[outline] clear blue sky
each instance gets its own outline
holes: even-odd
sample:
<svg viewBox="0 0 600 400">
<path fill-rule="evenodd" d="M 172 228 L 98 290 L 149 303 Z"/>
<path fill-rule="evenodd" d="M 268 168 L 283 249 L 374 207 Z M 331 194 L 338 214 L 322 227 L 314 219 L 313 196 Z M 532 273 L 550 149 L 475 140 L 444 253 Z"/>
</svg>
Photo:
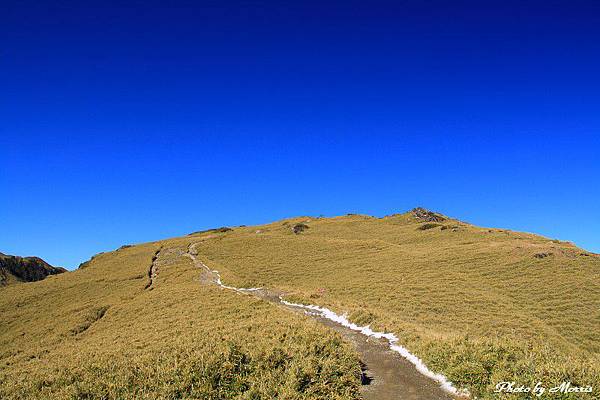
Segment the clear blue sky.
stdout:
<svg viewBox="0 0 600 400">
<path fill-rule="evenodd" d="M 0 58 L 0 252 L 41 256 L 53 264 L 73 268 L 93 254 L 126 244 L 160 239 L 210 227 L 262 223 L 297 215 L 364 213 L 378 216 L 404 211 L 419 205 L 480 225 L 523 230 L 572 241 L 589 250 L 600 251 L 600 1 L 489 2 L 431 1 L 166 2 L 144 1 L 129 2 L 43 1 L 4 1 L 0 27 L 2 42 Z"/>
</svg>

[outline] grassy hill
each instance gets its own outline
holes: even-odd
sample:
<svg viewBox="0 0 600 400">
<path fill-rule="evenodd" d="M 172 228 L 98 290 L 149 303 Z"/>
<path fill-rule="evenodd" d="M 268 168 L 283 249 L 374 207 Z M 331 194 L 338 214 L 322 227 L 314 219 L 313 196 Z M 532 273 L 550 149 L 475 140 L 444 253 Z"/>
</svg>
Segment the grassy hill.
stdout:
<svg viewBox="0 0 600 400">
<path fill-rule="evenodd" d="M 185 254 L 194 242 L 199 258 L 211 268 L 220 271 L 224 283 L 240 287 L 266 287 L 283 293 L 286 299 L 328 307 L 339 313 L 347 312 L 352 321 L 395 333 L 402 344 L 424 360 L 431 370 L 443 373 L 458 386 L 467 388 L 476 396 L 492 399 L 495 382 L 512 380 L 525 384 L 544 382 L 548 387 L 569 380 L 575 385 L 596 385 L 592 395 L 558 395 L 552 398 L 599 398 L 600 366 L 600 257 L 566 243 L 531 234 L 477 227 L 422 210 L 382 218 L 354 215 L 332 218 L 296 218 L 261 226 L 215 230 L 121 249 L 96 256 L 77 271 L 47 278 L 43 281 L 0 288 L 0 398 L 225 398 L 346 399 L 360 398 L 360 366 L 358 356 L 340 337 L 308 318 L 259 299 L 203 283 L 198 270 Z"/>
</svg>

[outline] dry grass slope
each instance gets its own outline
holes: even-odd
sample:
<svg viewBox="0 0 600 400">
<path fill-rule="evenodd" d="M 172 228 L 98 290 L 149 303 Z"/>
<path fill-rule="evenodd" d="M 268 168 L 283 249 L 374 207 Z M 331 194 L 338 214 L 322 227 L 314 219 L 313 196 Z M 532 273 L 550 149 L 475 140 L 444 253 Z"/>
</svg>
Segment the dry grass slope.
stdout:
<svg viewBox="0 0 600 400">
<path fill-rule="evenodd" d="M 257 227 L 212 230 L 98 255 L 75 272 L 0 290 L 0 398 L 59 398 L 346 399 L 359 398 L 360 366 L 355 352 L 335 335 L 309 319 L 260 300 L 200 283 L 199 272 L 183 254 L 191 243 L 197 243 L 198 257 L 213 269 L 219 270 L 225 283 L 242 287 L 262 286 L 285 292 L 289 299 L 325 306 L 339 312 L 347 312 L 353 321 L 396 333 L 401 342 L 430 366 L 480 398 L 494 398 L 493 383 L 512 379 L 525 384 L 541 381 L 549 385 L 570 380 L 573 384 L 597 386 L 593 395 L 566 395 L 553 398 L 600 398 L 600 258 L 568 244 L 529 234 L 479 227 L 418 212 L 379 218 L 357 215 L 332 218 L 296 218 Z M 150 290 L 145 290 L 154 256 L 157 269 Z"/>
<path fill-rule="evenodd" d="M 347 312 L 356 322 L 395 332 L 407 347 L 424 359 L 432 369 L 443 372 L 453 381 L 483 398 L 491 398 L 495 382 L 513 380 L 526 384 L 541 381 L 549 385 L 569 380 L 574 384 L 596 386 L 594 398 L 600 398 L 600 257 L 582 250 L 569 243 L 548 239 L 537 235 L 477 227 L 454 220 L 430 222 L 409 213 L 379 219 L 367 216 L 353 215 L 335 218 L 296 218 L 259 227 L 243 228 L 204 242 L 197 248 L 210 266 L 221 271 L 224 281 L 239 286 L 264 286 L 284 290 L 293 299 L 329 307 L 339 312 Z M 291 227 L 301 222 L 309 227 L 300 235 L 293 234 Z M 586 398 L 580 394 L 570 398 Z"/>
<path fill-rule="evenodd" d="M 337 399 L 356 399 L 360 383 L 360 368 L 354 351 L 338 337 L 312 321 L 251 297 L 200 284 L 198 271 L 186 257 L 180 257 L 188 243 L 179 241 L 175 243 L 166 242 L 158 257 L 159 273 L 154 279 L 152 290 L 145 290 L 148 278 L 148 269 L 160 244 L 146 244 L 99 255 L 84 268 L 71 273 L 51 277 L 43 281 L 4 288 L 0 293 L 0 398 L 5 399 L 194 399 L 271 399 L 321 399 L 330 395 Z"/>
</svg>

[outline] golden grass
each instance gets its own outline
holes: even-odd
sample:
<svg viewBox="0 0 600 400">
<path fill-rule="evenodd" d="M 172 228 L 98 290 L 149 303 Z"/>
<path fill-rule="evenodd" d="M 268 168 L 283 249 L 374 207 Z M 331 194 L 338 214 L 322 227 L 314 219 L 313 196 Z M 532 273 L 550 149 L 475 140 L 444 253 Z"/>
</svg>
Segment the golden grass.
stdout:
<svg viewBox="0 0 600 400">
<path fill-rule="evenodd" d="M 288 291 L 293 299 L 329 307 L 339 312 L 347 312 L 357 323 L 371 323 L 375 328 L 394 332 L 408 348 L 422 358 L 433 369 L 444 373 L 460 386 L 467 387 L 476 395 L 484 398 L 493 397 L 494 383 L 514 380 L 527 385 L 541 381 L 548 385 L 569 381 L 577 385 L 596 385 L 594 399 L 600 395 L 600 258 L 565 242 L 553 241 L 536 235 L 477 227 L 452 220 L 442 222 L 440 227 L 420 228 L 424 225 L 409 213 L 380 219 L 354 215 L 329 219 L 299 218 L 258 227 L 240 228 L 203 242 L 197 249 L 208 265 L 221 271 L 224 281 L 236 286 L 264 286 Z M 300 222 L 310 227 L 297 236 L 291 230 L 293 225 Z M 551 254 L 543 258 L 534 257 L 539 253 Z"/>
<path fill-rule="evenodd" d="M 283 399 L 320 399 L 326 396 L 338 399 L 358 399 L 360 368 L 355 354 L 339 337 L 313 322 L 269 303 L 200 283 L 199 272 L 187 257 L 180 257 L 186 246 L 173 245 L 161 252 L 158 259 L 159 273 L 150 290 L 145 290 L 150 262 L 160 244 L 146 244 L 100 255 L 93 259 L 86 268 L 31 284 L 16 285 L 2 289 L 0 296 L 0 398 L 15 399 L 29 398 L 50 399 L 175 399 L 186 398 L 209 399 L 269 399 L 278 396 Z"/>
</svg>

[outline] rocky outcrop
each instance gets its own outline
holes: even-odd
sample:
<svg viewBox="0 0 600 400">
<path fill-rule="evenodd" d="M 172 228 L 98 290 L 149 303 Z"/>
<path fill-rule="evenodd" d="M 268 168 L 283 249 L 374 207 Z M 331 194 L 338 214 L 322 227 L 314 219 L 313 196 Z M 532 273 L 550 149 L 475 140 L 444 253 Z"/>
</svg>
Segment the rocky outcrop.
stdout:
<svg viewBox="0 0 600 400">
<path fill-rule="evenodd" d="M 441 222 L 446 220 L 446 217 L 438 213 L 430 211 L 421 207 L 417 207 L 410 211 L 414 216 L 421 221 L 426 222 Z"/>
<path fill-rule="evenodd" d="M 207 233 L 223 233 L 231 231 L 233 231 L 233 229 L 228 227 L 219 227 L 221 228 L 216 228 L 199 231 L 193 232 L 187 235 L 187 236 L 191 236 L 196 235 Z M 240 226 L 243 227 L 244 225 Z"/>
<path fill-rule="evenodd" d="M 55 267 L 51 266 L 39 257 L 24 257 L 8 255 L 0 253 L 0 286 L 4 286 L 11 283 L 20 282 L 31 282 L 41 280 L 50 275 L 66 272 L 65 268 Z"/>
</svg>

